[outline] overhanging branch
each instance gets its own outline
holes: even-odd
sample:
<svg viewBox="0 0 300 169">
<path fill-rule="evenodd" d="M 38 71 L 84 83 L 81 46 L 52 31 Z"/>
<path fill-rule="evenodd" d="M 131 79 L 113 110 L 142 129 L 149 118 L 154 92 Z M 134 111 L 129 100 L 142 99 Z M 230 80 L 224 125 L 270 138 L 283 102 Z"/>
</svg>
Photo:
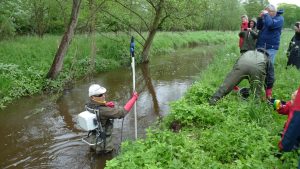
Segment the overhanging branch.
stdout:
<svg viewBox="0 0 300 169">
<path fill-rule="evenodd" d="M 133 10 L 127 6 L 123 4 L 117 0 L 114 1 L 116 2 L 122 6 L 127 9 L 131 12 L 133 13 L 142 20 L 148 30 L 149 30 L 149 26 L 145 20 L 144 21 L 143 17 Z"/>
<path fill-rule="evenodd" d="M 105 10 L 101 10 L 104 12 L 114 18 L 119 21 L 123 24 L 129 27 L 135 31 L 145 42 L 146 40 L 144 36 L 143 36 L 141 32 L 139 32 L 136 28 L 129 24 L 125 24 L 122 19 L 119 18 L 109 12 Z"/>
</svg>

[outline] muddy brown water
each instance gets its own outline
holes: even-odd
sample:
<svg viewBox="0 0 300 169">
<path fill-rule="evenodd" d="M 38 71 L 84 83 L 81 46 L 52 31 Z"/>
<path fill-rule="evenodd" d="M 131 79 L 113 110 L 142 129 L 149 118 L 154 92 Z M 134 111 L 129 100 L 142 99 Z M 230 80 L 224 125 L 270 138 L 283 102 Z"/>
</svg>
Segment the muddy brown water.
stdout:
<svg viewBox="0 0 300 169">
<path fill-rule="evenodd" d="M 88 133 L 81 130 L 77 124 L 77 115 L 84 110 L 84 105 L 88 100 L 87 90 L 90 84 L 95 83 L 99 83 L 107 88 L 106 100 L 112 100 L 124 105 L 129 98 L 132 91 L 132 77 L 131 68 L 128 67 L 96 75 L 92 78 L 76 82 L 74 88 L 67 90 L 57 100 L 52 96 L 42 95 L 22 98 L 9 105 L 6 109 L 0 111 L 0 159 L 1 163 L 0 168 L 6 169 L 15 168 L 30 168 L 47 169 L 76 168 L 97 169 L 104 168 L 106 161 L 111 159 L 117 154 L 102 155 L 98 155 L 91 151 L 80 139 Z M 138 128 L 137 132 L 139 138 L 145 138 L 145 129 L 154 123 L 159 118 L 168 114 L 169 108 L 168 103 L 178 99 L 182 96 L 194 81 L 197 76 L 210 62 L 214 47 L 199 47 L 178 50 L 170 54 L 157 56 L 153 57 L 149 64 L 140 65 L 136 67 L 136 89 L 139 93 L 139 98 L 137 102 L 137 124 Z M 118 149 L 121 140 L 134 140 L 135 131 L 134 120 L 134 115 L 133 111 L 124 118 L 123 127 L 122 126 L 122 119 L 115 120 L 113 136 L 116 149 Z"/>
</svg>

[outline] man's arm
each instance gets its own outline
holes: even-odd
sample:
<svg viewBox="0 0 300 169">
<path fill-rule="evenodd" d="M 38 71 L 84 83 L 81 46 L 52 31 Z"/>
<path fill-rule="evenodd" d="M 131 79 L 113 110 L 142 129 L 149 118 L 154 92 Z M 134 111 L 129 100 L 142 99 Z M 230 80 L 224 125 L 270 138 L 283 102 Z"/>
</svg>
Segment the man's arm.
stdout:
<svg viewBox="0 0 300 169">
<path fill-rule="evenodd" d="M 257 29 L 260 30 L 263 28 L 263 21 L 262 17 L 258 17 L 257 20 Z"/>
<path fill-rule="evenodd" d="M 253 37 L 253 39 L 257 39 L 258 37 L 258 32 L 254 30 L 251 30 L 250 32 Z"/>
<path fill-rule="evenodd" d="M 273 29 L 282 28 L 283 26 L 283 22 L 284 22 L 282 17 L 277 17 L 273 18 L 268 14 L 264 14 L 263 19 L 264 17 L 264 22 L 265 26 L 269 28 L 269 29 Z"/>
<path fill-rule="evenodd" d="M 289 58 L 289 57 L 292 47 L 295 36 L 293 36 L 289 44 L 289 46 L 286 54 L 288 58 Z"/>
</svg>

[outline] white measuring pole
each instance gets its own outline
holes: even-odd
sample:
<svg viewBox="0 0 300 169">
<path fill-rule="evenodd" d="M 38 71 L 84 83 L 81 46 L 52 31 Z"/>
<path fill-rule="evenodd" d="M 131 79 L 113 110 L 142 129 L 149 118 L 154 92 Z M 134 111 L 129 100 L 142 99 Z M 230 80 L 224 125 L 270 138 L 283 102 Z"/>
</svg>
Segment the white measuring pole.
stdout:
<svg viewBox="0 0 300 169">
<path fill-rule="evenodd" d="M 134 50 L 135 45 L 134 42 L 134 38 L 132 35 L 130 46 L 130 51 L 132 60 L 131 64 L 132 68 L 132 72 L 133 76 L 132 74 L 133 86 L 133 92 L 137 91 L 135 89 L 135 65 Z M 135 101 L 134 107 L 135 127 L 135 139 L 137 139 L 137 116 L 136 107 L 136 103 Z"/>
<path fill-rule="evenodd" d="M 132 64 L 133 78 L 133 91 L 135 91 L 135 60 L 133 56 L 132 59 Z M 135 123 L 135 139 L 137 139 L 137 118 L 136 105 L 136 101 L 134 104 L 134 109 Z"/>
</svg>

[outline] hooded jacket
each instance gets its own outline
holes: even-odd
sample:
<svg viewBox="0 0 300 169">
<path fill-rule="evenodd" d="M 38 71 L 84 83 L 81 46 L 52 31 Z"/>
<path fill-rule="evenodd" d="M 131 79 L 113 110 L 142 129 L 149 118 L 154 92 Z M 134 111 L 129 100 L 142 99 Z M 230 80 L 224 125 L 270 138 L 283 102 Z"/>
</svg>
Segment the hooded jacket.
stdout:
<svg viewBox="0 0 300 169">
<path fill-rule="evenodd" d="M 241 53 L 244 52 L 245 52 L 249 50 L 255 50 L 256 46 L 256 42 L 258 37 L 258 33 L 256 28 L 256 24 L 255 20 L 252 19 L 252 20 L 249 21 L 248 26 L 250 29 L 250 23 L 251 21 L 255 24 L 254 25 L 251 31 L 242 31 L 239 33 L 239 37 L 242 38 L 243 38 L 243 43 L 240 48 Z"/>
<path fill-rule="evenodd" d="M 258 39 L 256 45 L 257 48 L 273 49 L 278 50 L 280 42 L 280 37 L 284 22 L 284 19 L 282 15 L 284 11 L 282 10 L 278 10 L 276 16 L 272 17 L 267 13 L 257 19 L 257 29 L 260 30 L 259 33 Z"/>
</svg>

